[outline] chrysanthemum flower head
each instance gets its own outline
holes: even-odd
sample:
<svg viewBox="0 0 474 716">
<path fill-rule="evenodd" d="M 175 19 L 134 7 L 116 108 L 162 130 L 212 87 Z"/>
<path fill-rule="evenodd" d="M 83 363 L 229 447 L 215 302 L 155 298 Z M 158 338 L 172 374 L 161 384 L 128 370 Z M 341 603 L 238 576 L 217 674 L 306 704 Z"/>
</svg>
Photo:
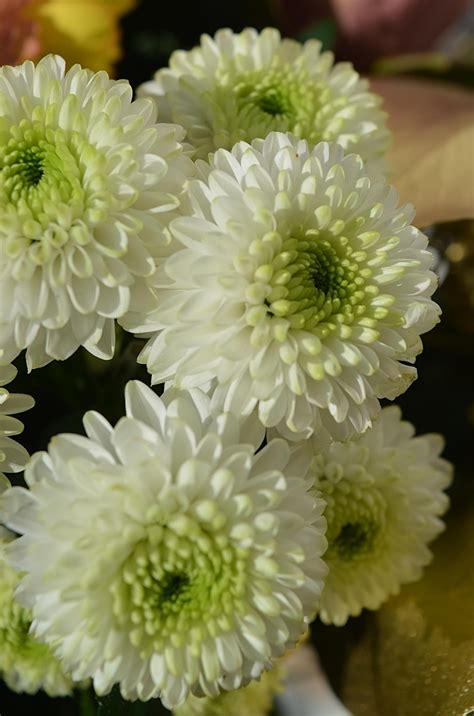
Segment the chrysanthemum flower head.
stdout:
<svg viewBox="0 0 474 716">
<path fill-rule="evenodd" d="M 276 439 L 254 455 L 263 433 L 254 418 L 243 424 L 229 414 L 210 418 L 208 398 L 198 390 L 189 394 L 170 391 L 161 399 L 141 383 L 129 383 L 126 394 L 127 414 L 114 429 L 97 413 L 88 413 L 83 420 L 88 437 L 64 434 L 53 439 L 48 453 L 36 453 L 24 474 L 31 491 L 12 488 L 3 494 L 0 512 L 8 525 L 24 535 L 9 549 L 12 565 L 26 573 L 17 594 L 34 611 L 34 634 L 51 645 L 77 681 L 92 676 L 97 693 L 106 693 L 118 682 L 124 698 L 145 700 L 160 695 L 168 708 L 180 705 L 190 693 L 212 696 L 236 688 L 257 677 L 299 637 L 314 614 L 326 571 L 321 555 L 327 547 L 321 500 L 310 496 L 305 478 L 308 466 L 306 453 L 291 455 L 287 443 Z"/>
<path fill-rule="evenodd" d="M 186 140 L 194 146 L 197 157 L 207 159 L 208 154 L 221 147 L 231 149 L 236 142 L 264 138 L 272 131 L 290 132 L 314 145 L 323 140 L 337 141 L 346 149 L 356 151 L 366 160 L 378 160 L 387 149 L 388 133 L 385 126 L 385 115 L 380 109 L 381 99 L 368 91 L 368 82 L 361 79 L 350 63 L 333 64 L 333 55 L 329 52 L 321 53 L 321 42 L 311 39 L 303 44 L 291 39 L 281 39 L 278 29 L 266 28 L 260 34 L 254 29 L 248 28 L 237 34 L 228 29 L 219 30 L 213 38 L 203 34 L 200 45 L 189 52 L 177 51 L 172 54 L 169 68 L 159 70 L 152 81 L 142 86 L 138 93 L 155 98 L 162 119 L 179 123 L 186 129 Z"/>
<path fill-rule="evenodd" d="M 334 443 L 318 452 L 313 462 L 314 487 L 327 503 L 325 514 L 328 524 L 328 549 L 324 556 L 329 569 L 321 599 L 319 615 L 324 622 L 343 625 L 350 616 L 357 616 L 363 608 L 376 609 L 391 595 L 398 592 L 402 584 L 420 579 L 423 567 L 432 559 L 428 544 L 445 528 L 441 517 L 448 505 L 448 499 L 444 491 L 451 481 L 452 466 L 439 456 L 444 444 L 441 436 L 432 434 L 414 437 L 414 426 L 402 420 L 399 407 L 391 406 L 383 410 L 378 420 L 359 440 L 347 443 Z"/>
<path fill-rule="evenodd" d="M 103 71 L 95 74 L 76 65 L 66 73 L 63 59 L 50 55 L 35 65 L 29 61 L 18 67 L 0 67 L 0 306 L 0 360 L 9 361 L 26 347 L 29 367 L 38 367 L 54 359 L 66 359 L 81 345 L 99 357 L 111 358 L 114 347 L 114 319 L 123 315 L 134 302 L 141 302 L 148 277 L 154 272 L 154 245 L 164 240 L 165 216 L 179 204 L 186 173 L 193 164 L 183 156 L 179 141 L 183 131 L 173 126 L 155 124 L 155 113 L 150 100 L 131 101 L 132 90 L 126 81 L 111 81 Z"/>
<path fill-rule="evenodd" d="M 59 662 L 53 655 L 49 648 L 29 635 L 32 614 L 15 600 L 14 593 L 21 576 L 6 563 L 4 554 L 6 546 L 14 537 L 0 526 L 0 678 L 14 691 L 33 694 L 42 689 L 51 696 L 62 696 L 71 693 L 73 687 L 70 679 L 65 675 Z"/>
<path fill-rule="evenodd" d="M 25 394 L 11 393 L 4 386 L 13 380 L 17 372 L 16 368 L 12 364 L 0 365 L 0 482 L 6 483 L 3 472 L 16 472 L 21 471 L 29 458 L 27 451 L 11 437 L 20 434 L 23 430 L 23 424 L 16 418 L 12 416 L 30 409 L 34 404 L 33 398 Z"/>
<path fill-rule="evenodd" d="M 417 374 L 410 364 L 421 349 L 420 335 L 438 322 L 439 307 L 430 300 L 436 284 L 426 237 L 409 224 L 414 212 L 412 206 L 397 207 L 397 193 L 382 177 L 369 171 L 357 155 L 345 155 L 338 144 L 320 143 L 315 149 L 278 132 L 263 139 L 216 152 L 210 163 L 198 163 L 203 179 L 190 182 L 190 211 L 170 224 L 174 246 L 156 274 L 157 307 L 146 316 L 129 314 L 125 327 L 153 336 L 138 359 L 146 363 L 155 383 L 170 380 L 183 387 L 217 384 L 214 400 L 239 416 L 257 409 L 262 423 L 292 435 L 327 434 L 341 440 L 366 429 L 379 409 L 378 397 L 392 398 L 406 390 Z"/>
</svg>

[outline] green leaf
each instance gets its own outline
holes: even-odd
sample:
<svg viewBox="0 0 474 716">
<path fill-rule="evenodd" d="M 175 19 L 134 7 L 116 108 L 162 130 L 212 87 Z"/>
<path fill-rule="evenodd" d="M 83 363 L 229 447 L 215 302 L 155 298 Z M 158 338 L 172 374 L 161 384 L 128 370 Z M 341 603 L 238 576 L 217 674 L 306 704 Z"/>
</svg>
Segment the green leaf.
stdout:
<svg viewBox="0 0 474 716">
<path fill-rule="evenodd" d="M 318 22 L 308 26 L 297 35 L 297 39 L 302 42 L 311 39 L 317 39 L 321 41 L 323 51 L 329 50 L 333 48 L 336 40 L 337 30 L 337 26 L 336 21 L 332 18 L 328 18 L 321 22 Z"/>
</svg>

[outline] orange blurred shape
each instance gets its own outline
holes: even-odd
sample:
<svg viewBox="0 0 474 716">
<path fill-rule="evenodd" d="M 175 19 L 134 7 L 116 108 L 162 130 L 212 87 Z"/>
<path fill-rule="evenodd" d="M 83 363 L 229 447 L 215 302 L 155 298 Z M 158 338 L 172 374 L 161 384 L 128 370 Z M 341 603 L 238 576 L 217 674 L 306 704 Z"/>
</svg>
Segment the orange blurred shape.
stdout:
<svg viewBox="0 0 474 716">
<path fill-rule="evenodd" d="M 31 0 L 0 0 L 0 64 L 16 64 L 28 58 L 36 58 L 40 52 L 37 22 L 25 16 L 25 10 L 31 4 Z"/>
</svg>

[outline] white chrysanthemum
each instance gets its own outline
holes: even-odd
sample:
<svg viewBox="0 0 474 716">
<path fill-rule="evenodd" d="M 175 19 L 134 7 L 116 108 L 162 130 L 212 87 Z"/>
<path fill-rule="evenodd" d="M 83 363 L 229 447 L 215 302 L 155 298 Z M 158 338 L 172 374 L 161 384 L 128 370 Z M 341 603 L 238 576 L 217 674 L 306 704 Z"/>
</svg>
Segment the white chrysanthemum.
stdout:
<svg viewBox="0 0 474 716">
<path fill-rule="evenodd" d="M 6 545 L 14 537 L 0 526 L 0 677 L 13 691 L 33 694 L 42 689 L 51 696 L 63 696 L 71 693 L 73 687 L 70 679 L 65 675 L 61 666 L 48 647 L 31 637 L 28 632 L 31 624 L 31 613 L 15 600 L 14 593 L 20 579 L 19 574 L 6 563 L 4 555 Z"/>
<path fill-rule="evenodd" d="M 321 500 L 311 498 L 304 477 L 308 468 L 307 453 L 291 455 L 286 442 L 277 439 L 254 455 L 263 433 L 255 419 L 241 425 L 231 414 L 209 417 L 209 399 L 202 393 L 166 392 L 162 400 L 141 383 L 129 383 L 126 392 L 127 416 L 113 429 L 98 413 L 88 413 L 83 420 L 88 437 L 64 434 L 53 439 L 48 452 L 34 455 L 24 475 L 31 491 L 13 487 L 2 496 L 2 517 L 11 528 L 25 535 L 10 548 L 12 566 L 27 573 L 18 591 L 20 600 L 34 611 L 34 634 L 51 645 L 77 681 L 92 676 L 97 693 L 106 693 L 118 682 L 124 698 L 147 700 L 159 694 L 168 708 L 182 704 L 189 694 L 216 696 L 220 690 L 233 690 L 259 676 L 289 645 L 294 644 L 315 612 L 326 570 L 320 556 L 327 547 Z"/>
<path fill-rule="evenodd" d="M 451 480 L 452 469 L 450 463 L 438 457 L 444 445 L 441 436 L 432 434 L 414 437 L 414 428 L 410 423 L 402 421 L 399 407 L 392 406 L 383 410 L 378 420 L 359 440 L 347 443 L 335 443 L 318 452 L 313 462 L 314 488 L 327 502 L 325 513 L 328 525 L 328 549 L 324 556 L 329 568 L 320 604 L 320 617 L 325 623 L 344 624 L 350 616 L 357 616 L 363 608 L 376 609 L 391 595 L 398 592 L 402 584 L 420 579 L 423 567 L 432 559 L 428 544 L 445 528 L 441 517 L 448 505 L 448 498 L 443 492 Z"/>
<path fill-rule="evenodd" d="M 140 94 L 153 97 L 157 103 L 160 117 L 165 121 L 177 122 L 185 128 L 187 141 L 195 148 L 197 157 L 207 159 L 208 153 L 220 148 L 231 149 L 235 143 L 265 137 L 272 131 L 289 132 L 313 145 L 323 140 L 336 141 L 346 149 L 357 152 L 366 160 L 378 160 L 387 149 L 388 139 L 384 113 L 380 109 L 381 99 L 368 91 L 368 81 L 361 79 L 350 63 L 333 64 L 334 58 L 331 52 L 321 53 L 321 42 L 312 39 L 303 44 L 291 39 L 282 39 L 277 29 L 267 28 L 260 33 L 253 29 L 246 29 L 237 35 L 228 29 L 219 30 L 213 39 L 206 34 L 201 37 L 201 46 L 188 52 L 178 51 L 172 54 L 169 68 L 158 70 L 154 79 L 138 89 Z"/>
<path fill-rule="evenodd" d="M 182 128 L 155 124 L 153 103 L 149 100 L 132 101 L 132 90 L 127 81 L 111 81 L 105 72 L 94 73 L 77 65 L 66 73 L 63 59 L 49 55 L 36 65 L 29 61 L 18 67 L 2 66 L 0 75 L 0 358 L 7 363 L 26 347 L 28 367 L 38 367 L 54 359 L 67 359 L 81 344 L 100 358 L 111 358 L 114 348 L 114 319 L 123 316 L 131 305 L 141 305 L 145 283 L 154 270 L 155 245 L 166 240 L 163 234 L 169 212 L 177 207 L 187 173 L 192 170 L 192 162 L 182 154 Z"/>
<path fill-rule="evenodd" d="M 174 240 L 173 251 L 156 272 L 157 307 L 147 315 L 129 315 L 126 327 L 153 336 L 138 359 L 146 363 L 155 383 L 172 380 L 181 387 L 204 386 L 208 380 L 217 382 L 215 402 L 238 415 L 247 415 L 257 406 L 262 424 L 296 435 L 323 434 L 323 427 L 339 441 L 366 429 L 379 409 L 378 397 L 393 398 L 405 390 L 417 375 L 414 367 L 408 365 L 422 349 L 419 336 L 438 322 L 439 307 L 429 299 L 436 285 L 425 236 L 409 224 L 414 210 L 408 205 L 397 209 L 397 192 L 378 175 L 371 175 L 357 155 L 345 155 L 337 144 L 320 143 L 315 149 L 275 132 L 263 140 L 216 152 L 210 164 L 198 162 L 203 181 L 191 180 L 188 194 L 192 207 L 187 216 L 174 220 L 169 227 Z"/>
<path fill-rule="evenodd" d="M 10 393 L 4 386 L 13 380 L 17 372 L 16 368 L 12 365 L 0 365 L 0 483 L 6 480 L 2 472 L 17 472 L 22 470 L 29 458 L 28 452 L 11 437 L 20 434 L 23 430 L 23 424 L 18 419 L 11 416 L 29 410 L 34 404 L 33 398 L 24 394 Z"/>
</svg>

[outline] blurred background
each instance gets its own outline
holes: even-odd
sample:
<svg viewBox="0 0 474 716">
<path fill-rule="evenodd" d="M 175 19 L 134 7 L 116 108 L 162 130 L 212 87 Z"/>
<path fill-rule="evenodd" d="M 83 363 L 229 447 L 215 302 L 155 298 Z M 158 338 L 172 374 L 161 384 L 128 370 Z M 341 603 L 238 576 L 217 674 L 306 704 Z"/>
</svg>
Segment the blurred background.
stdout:
<svg viewBox="0 0 474 716">
<path fill-rule="evenodd" d="M 474 619 L 472 603 L 474 584 L 472 557 L 474 549 L 474 222 L 474 188 L 466 185 L 457 168 L 474 166 L 473 134 L 463 134 L 453 161 L 454 120 L 443 91 L 449 89 L 470 112 L 463 114 L 463 122 L 473 122 L 474 48 L 474 4 L 468 0 L 264 0 L 159 2 L 155 0 L 0 0 L 0 63 L 15 63 L 53 51 L 64 55 L 69 63 L 79 62 L 95 70 L 106 69 L 115 77 L 127 77 L 133 86 L 151 78 L 156 69 L 167 64 L 171 51 L 193 47 L 203 32 L 213 34 L 217 29 L 276 26 L 284 35 L 303 40 L 316 36 L 340 60 L 347 60 L 382 83 L 389 76 L 422 79 L 435 98 L 429 120 L 438 122 L 436 150 L 447 146 L 451 153 L 450 176 L 446 176 L 444 157 L 430 181 L 448 183 L 453 199 L 444 214 L 427 212 L 423 228 L 428 229 L 441 283 L 436 298 L 444 312 L 442 323 L 424 338 L 425 353 L 417 360 L 419 380 L 399 401 L 406 418 L 415 424 L 418 432 L 440 432 L 447 438 L 445 456 L 455 464 L 456 471 L 447 531 L 435 547 L 435 560 L 420 583 L 407 587 L 376 614 L 365 613 L 342 629 L 314 624 L 312 638 L 333 688 L 355 716 L 474 716 Z M 37 406 L 25 418 L 24 444 L 32 451 L 45 448 L 50 436 L 59 431 L 80 430 L 80 418 L 86 409 L 98 409 L 113 421 L 122 414 L 123 385 L 131 378 L 148 379 L 145 371 L 134 362 L 140 345 L 133 338 L 122 336 L 119 357 L 110 368 L 80 351 L 65 364 L 54 363 L 26 377 L 22 359 L 15 362 L 21 371 L 13 389 L 34 394 Z M 0 716 L 43 713 L 53 716 L 74 716 L 79 713 L 75 700 L 19 696 L 0 685 Z M 99 716 L 134 714 L 132 705 L 124 712 L 112 695 L 98 710 Z M 293 716 L 330 716 L 314 705 L 314 711 Z M 458 194 L 466 191 L 462 209 L 454 208 Z M 150 703 L 147 714 L 164 713 L 156 703 Z M 420 187 L 429 201 L 431 189 L 429 183 Z M 396 102 L 411 102 L 402 91 Z M 417 126 L 422 134 L 426 128 L 423 122 Z M 91 704 L 90 716 L 96 715 L 96 708 Z"/>
<path fill-rule="evenodd" d="M 198 43 L 202 32 L 212 34 L 221 27 L 230 27 L 237 32 L 247 26 L 262 28 L 269 25 L 278 27 L 284 35 L 303 40 L 313 37 L 321 39 L 326 48 L 334 50 L 337 60 L 349 60 L 362 72 L 374 67 L 380 71 L 391 68 L 383 59 L 430 53 L 430 57 L 419 57 L 419 70 L 439 73 L 442 66 L 446 77 L 472 84 L 472 72 L 474 65 L 474 43 L 472 37 L 474 26 L 474 4 L 468 0 L 354 0 L 245 0 L 223 3 L 218 0 L 202 0 L 198 3 L 162 3 L 158 12 L 155 0 L 142 0 L 123 20 L 123 57 L 118 66 L 118 75 L 127 77 L 133 85 L 149 79 L 156 68 L 167 64 L 170 52 L 179 48 L 187 49 Z M 411 56 L 414 70 L 418 58 Z"/>
</svg>

